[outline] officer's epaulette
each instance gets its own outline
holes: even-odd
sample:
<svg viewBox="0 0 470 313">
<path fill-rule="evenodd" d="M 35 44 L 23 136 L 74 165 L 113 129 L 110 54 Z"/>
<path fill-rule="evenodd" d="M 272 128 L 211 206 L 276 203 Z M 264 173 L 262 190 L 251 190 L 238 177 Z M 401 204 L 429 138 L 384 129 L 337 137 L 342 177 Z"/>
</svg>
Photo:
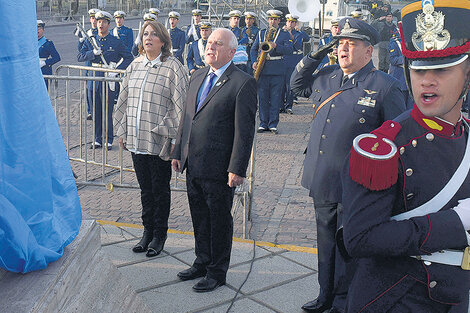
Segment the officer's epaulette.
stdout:
<svg viewBox="0 0 470 313">
<path fill-rule="evenodd" d="M 371 190 L 377 191 L 386 189 L 395 184 L 398 178 L 398 164 L 399 156 L 396 145 L 393 141 L 402 127 L 399 123 L 392 121 L 385 121 L 381 127 L 369 133 L 357 136 L 353 141 L 353 146 L 350 152 L 350 175 L 352 180 Z"/>
</svg>

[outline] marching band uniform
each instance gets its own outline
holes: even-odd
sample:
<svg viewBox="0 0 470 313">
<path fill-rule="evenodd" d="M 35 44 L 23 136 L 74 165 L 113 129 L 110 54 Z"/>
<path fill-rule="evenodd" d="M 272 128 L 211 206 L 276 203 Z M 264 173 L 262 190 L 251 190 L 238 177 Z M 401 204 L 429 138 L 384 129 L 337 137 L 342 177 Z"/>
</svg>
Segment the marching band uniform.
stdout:
<svg viewBox="0 0 470 313">
<path fill-rule="evenodd" d="M 293 54 L 287 55 L 283 57 L 286 66 L 285 77 L 285 90 L 284 88 L 285 96 L 281 99 L 285 100 L 285 104 L 281 102 L 281 112 L 293 113 L 292 108 L 294 99 L 294 95 L 291 90 L 290 85 L 290 79 L 295 67 L 298 63 L 303 57 L 303 43 L 309 41 L 310 38 L 305 32 L 292 29 L 291 34 L 292 32 L 293 48 Z M 299 17 L 291 14 L 286 14 L 286 20 L 289 20 L 297 22 Z"/>
<path fill-rule="evenodd" d="M 231 27 L 230 24 L 227 28 L 231 30 L 234 34 L 238 41 L 239 46 L 240 45 L 247 44 L 248 42 L 248 38 L 244 36 L 242 30 L 238 25 L 234 27 Z M 229 12 L 229 17 L 238 17 L 238 19 L 240 19 L 242 14 L 241 11 L 237 10 L 233 10 Z"/>
<path fill-rule="evenodd" d="M 193 69 L 197 70 L 206 66 L 204 59 L 205 49 L 207 42 L 208 41 L 201 38 L 196 41 L 192 42 L 189 48 L 186 61 L 190 73 Z M 211 28 L 212 24 L 208 22 L 203 22 L 198 25 L 202 28 Z"/>
<path fill-rule="evenodd" d="M 296 67 L 291 79 L 291 89 L 297 96 L 308 97 L 313 101 L 316 112 L 311 126 L 310 137 L 306 153 L 301 184 L 307 189 L 314 201 L 317 229 L 318 264 L 320 293 L 317 299 L 304 305 L 303 309 L 309 312 L 322 312 L 330 307 L 343 310 L 348 284 L 345 262 L 337 254 L 335 238 L 336 231 L 341 223 L 342 193 L 340 176 L 343 163 L 351 147 L 353 138 L 361 133 L 375 129 L 385 121 L 396 117 L 405 110 L 402 94 L 395 79 L 384 73 L 376 70 L 371 60 L 354 74 L 345 75 L 339 65 L 331 65 L 316 71 L 322 59 L 329 51 L 328 46 L 312 55 L 306 55 Z M 353 38 L 362 40 L 374 45 L 378 42 L 378 32 L 364 21 L 348 18 L 341 21 L 339 25 L 342 30 L 340 38 Z"/>
<path fill-rule="evenodd" d="M 187 28 L 186 37 L 186 44 L 190 44 L 195 41 L 200 39 L 201 37 L 200 30 L 200 26 L 197 24 L 192 24 Z M 198 9 L 194 9 L 193 11 L 192 9 L 192 16 L 202 16 L 202 10 Z"/>
<path fill-rule="evenodd" d="M 461 211 L 470 196 L 470 148 L 469 121 L 461 117 L 455 125 L 441 118 L 424 115 L 416 104 L 413 108 L 369 134 L 364 134 L 356 138 L 343 172 L 344 233 L 343 237 L 346 250 L 352 257 L 357 258 L 358 267 L 349 291 L 347 312 L 419 312 L 468 312 L 470 281 L 470 240 L 468 220 L 464 219 Z M 409 80 L 409 67 L 416 71 L 439 70 L 468 61 L 470 31 L 468 27 L 462 29 L 462 21 L 470 20 L 470 1 L 437 0 L 433 2 L 426 0 L 409 4 L 402 9 L 402 23 L 401 34 L 406 75 Z M 467 92 L 468 78 L 459 99 Z"/>
<path fill-rule="evenodd" d="M 247 38 L 246 47 L 246 51 L 248 55 L 247 69 L 247 73 L 251 74 L 251 76 L 253 72 L 252 65 L 253 63 L 251 59 L 251 48 L 258 34 L 259 30 L 259 28 L 255 25 L 250 26 L 252 27 L 245 26 L 242 30 L 242 37 L 246 37 Z M 244 14 L 246 18 L 251 18 L 255 19 L 256 18 L 256 14 L 252 12 L 245 12 Z"/>
<path fill-rule="evenodd" d="M 183 31 L 177 27 L 173 28 L 171 28 L 167 31 L 169 32 L 172 43 L 172 49 L 173 55 L 182 63 L 180 64 L 184 64 L 183 58 L 183 54 L 185 46 L 185 35 L 184 31 Z M 180 16 L 179 12 L 172 11 L 170 12 L 169 13 L 169 18 L 175 18 L 179 20 Z"/>
<path fill-rule="evenodd" d="M 96 36 L 96 43 L 101 50 L 104 58 L 110 67 L 112 63 L 117 64 L 122 60 L 122 62 L 115 68 L 120 69 L 126 69 L 128 65 L 132 62 L 133 58 L 131 54 L 124 45 L 123 42 L 115 37 L 110 32 L 104 37 Z M 103 143 L 102 136 L 102 87 L 103 83 L 99 82 L 95 82 L 95 142 L 94 147 L 101 147 Z M 108 149 L 112 146 L 113 138 L 113 125 L 112 116 L 114 104 L 116 102 L 119 90 L 114 83 L 114 91 L 111 83 L 109 83 L 108 90 Z M 90 61 L 92 66 L 103 67 L 103 63 L 99 54 L 97 55 L 94 54 L 94 48 L 91 42 L 86 40 L 77 58 L 79 62 Z M 101 11 L 96 14 L 96 19 L 106 19 L 109 23 L 113 16 L 107 12 Z M 97 71 L 94 75 L 103 77 L 105 73 Z"/>
<path fill-rule="evenodd" d="M 55 47 L 52 41 L 48 39 L 44 36 L 38 39 L 39 56 L 40 60 L 41 70 L 43 75 L 52 75 L 52 65 L 60 61 L 61 60 L 60 56 Z M 44 29 L 45 23 L 41 20 L 37 20 L 37 27 Z M 46 87 L 48 87 L 48 82 L 45 78 Z"/>
<path fill-rule="evenodd" d="M 134 38 L 133 32 L 132 29 L 126 26 L 122 25 L 121 27 L 116 26 L 111 32 L 113 36 L 123 41 L 124 45 L 125 45 L 129 52 L 131 52 L 133 46 Z M 118 11 L 114 12 L 114 18 L 120 17 L 125 18 L 126 14 L 122 11 Z"/>
<path fill-rule="evenodd" d="M 283 59 L 283 55 L 292 54 L 293 50 L 292 41 L 288 33 L 279 28 L 275 31 L 274 38 L 272 41 L 276 43 L 277 47 L 269 52 L 258 82 L 259 109 L 260 125 L 257 132 L 270 131 L 277 134 L 277 126 L 279 122 L 279 111 L 282 101 L 282 91 L 284 87 L 284 74 L 286 69 Z M 260 44 L 265 41 L 267 29 L 263 29 L 259 32 L 251 49 L 251 60 L 256 60 L 260 51 Z M 281 18 L 282 12 L 278 10 L 267 10 L 268 18 Z"/>
</svg>

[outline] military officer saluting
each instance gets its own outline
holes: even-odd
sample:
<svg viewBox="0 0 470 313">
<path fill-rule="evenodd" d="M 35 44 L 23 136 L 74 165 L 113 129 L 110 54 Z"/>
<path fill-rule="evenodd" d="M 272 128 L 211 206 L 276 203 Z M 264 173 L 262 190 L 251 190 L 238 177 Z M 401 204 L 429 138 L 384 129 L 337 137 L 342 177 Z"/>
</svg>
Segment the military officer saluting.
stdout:
<svg viewBox="0 0 470 313">
<path fill-rule="evenodd" d="M 414 312 L 452 312 L 469 313 L 470 263 L 470 147 L 469 120 L 462 117 L 460 110 L 470 82 L 470 28 L 461 24 L 470 20 L 470 1 L 440 0 L 425 0 L 407 5 L 402 10 L 401 36 L 404 40 L 405 74 L 415 101 L 413 109 L 384 124 L 377 130 L 356 137 L 350 157 L 346 162 L 343 173 L 344 226 L 343 237 L 346 250 L 352 257 L 357 258 L 358 266 L 349 290 L 347 312 L 384 312 L 391 313 Z"/>
<path fill-rule="evenodd" d="M 126 69 L 128 65 L 132 62 L 133 58 L 131 54 L 124 45 L 122 41 L 110 34 L 109 27 L 112 16 L 109 12 L 101 11 L 96 14 L 98 30 L 98 35 L 91 37 L 91 41 L 86 40 L 78 55 L 78 62 L 91 61 L 93 67 L 102 67 L 106 66 L 109 68 Z M 107 140 L 102 138 L 102 111 L 103 99 L 102 100 L 103 91 L 101 82 L 95 82 L 95 116 L 94 120 L 95 126 L 95 140 L 91 147 L 97 148 L 101 148 Z M 119 92 L 118 84 L 109 82 L 107 103 L 108 107 L 107 126 L 108 126 L 107 141 L 107 148 L 111 150 L 113 139 L 113 124 L 112 119 L 113 107 Z M 104 73 L 97 71 L 95 76 L 104 76 Z M 114 73 L 109 73 L 108 77 L 115 77 Z M 103 64 L 102 56 L 105 60 L 107 64 Z"/>
<path fill-rule="evenodd" d="M 132 29 L 124 25 L 124 20 L 126 16 L 126 13 L 122 11 L 117 11 L 115 12 L 114 13 L 114 17 L 116 25 L 117 26 L 113 29 L 111 33 L 117 38 L 123 41 L 124 45 L 125 45 L 129 52 L 131 52 L 134 40 L 133 36 L 133 32 Z"/>
<path fill-rule="evenodd" d="M 140 33 L 142 30 L 141 28 L 134 42 L 131 52 L 134 57 L 138 57 L 140 54 L 139 52 L 140 36 L 141 38 Z M 152 13 L 145 13 L 143 17 L 144 22 L 147 21 L 156 21 L 158 16 Z"/>
<path fill-rule="evenodd" d="M 330 23 L 331 23 L 330 29 L 331 33 L 323 35 L 318 45 L 318 49 L 326 45 L 332 41 L 334 36 L 336 36 L 339 32 L 338 19 L 332 19 Z M 324 57 L 320 64 L 319 63 L 318 69 L 320 69 L 327 65 L 330 65 L 330 62 L 336 64 L 337 62 L 337 53 L 336 49 L 333 50 L 335 51 L 333 51 Z M 336 61 L 334 58 L 329 58 L 333 56 L 334 56 L 336 57 Z M 329 61 L 333 59 L 333 62 Z"/>
<path fill-rule="evenodd" d="M 260 124 L 257 132 L 270 131 L 276 135 L 278 131 L 277 127 L 279 122 L 279 111 L 282 101 L 282 91 L 284 86 L 285 65 L 283 59 L 283 55 L 292 54 L 293 50 L 292 40 L 287 32 L 279 28 L 280 19 L 283 13 L 278 10 L 267 10 L 269 28 L 260 31 L 251 49 L 251 60 L 256 60 L 253 64 L 255 79 L 259 74 L 258 87 Z M 258 62 L 257 58 L 260 54 L 266 56 L 264 66 L 258 69 Z M 261 52 L 262 43 L 269 42 L 270 50 L 265 54 Z"/>
<path fill-rule="evenodd" d="M 198 9 L 194 9 L 193 11 L 192 9 L 192 24 L 187 28 L 186 37 L 186 43 L 190 45 L 191 43 L 200 39 L 201 37 L 199 24 L 201 23 L 202 15 L 202 10 Z"/>
<path fill-rule="evenodd" d="M 294 52 L 290 55 L 284 55 L 284 61 L 286 65 L 285 76 L 285 84 L 283 100 L 286 102 L 281 102 L 281 112 L 285 112 L 289 114 L 293 114 L 292 105 L 293 107 L 294 96 L 290 88 L 290 79 L 295 67 L 299 61 L 303 58 L 303 42 L 309 42 L 310 38 L 305 32 L 298 30 L 298 16 L 290 14 L 286 14 L 286 24 L 285 29 L 290 36 L 293 42 L 293 46 Z"/>
<path fill-rule="evenodd" d="M 174 56 L 183 64 L 184 64 L 183 58 L 183 54 L 185 46 L 185 34 L 182 30 L 177 27 L 179 21 L 180 15 L 177 11 L 171 11 L 168 16 L 169 16 L 168 20 L 169 20 L 170 29 L 168 30 L 171 38 L 172 44 L 172 51 Z"/>
<path fill-rule="evenodd" d="M 37 20 L 38 43 L 39 51 L 39 57 L 41 70 L 43 75 L 52 75 L 52 65 L 60 61 L 60 56 L 55 47 L 52 41 L 48 39 L 44 36 L 44 32 L 45 24 L 42 20 Z M 48 87 L 48 82 L 49 81 L 45 80 L 46 84 L 46 87 Z"/>
<path fill-rule="evenodd" d="M 348 282 L 345 263 L 336 252 L 335 234 L 338 226 L 341 222 L 342 192 L 340 176 L 344 160 L 348 154 L 354 138 L 359 134 L 375 129 L 385 121 L 396 117 L 405 110 L 403 95 L 400 90 L 398 81 L 385 73 L 376 70 L 372 62 L 373 47 L 378 41 L 378 33 L 374 28 L 363 21 L 347 17 L 339 22 L 341 32 L 329 43 L 314 53 L 307 55 L 297 64 L 291 79 L 291 89 L 297 96 L 310 97 L 314 104 L 314 117 L 304 164 L 302 186 L 309 189 L 309 195 L 313 198 L 317 225 L 318 264 L 320 292 L 319 297 L 301 307 L 308 312 L 322 312 L 330 308 L 340 312 L 344 311 Z M 333 50 L 338 42 L 338 65 L 332 65 L 315 72 L 323 57 Z"/>
<path fill-rule="evenodd" d="M 242 37 L 246 37 L 247 38 L 246 47 L 246 51 L 248 55 L 247 70 L 248 74 L 252 74 L 253 70 L 252 67 L 251 52 L 250 54 L 251 48 L 258 34 L 259 30 L 259 29 L 255 24 L 255 19 L 257 16 L 254 12 L 248 11 L 244 13 L 245 19 L 245 27 L 243 27 L 242 32 Z"/>
<path fill-rule="evenodd" d="M 189 71 L 190 75 L 198 69 L 203 68 L 207 65 L 204 59 L 205 53 L 205 49 L 207 42 L 207 40 L 212 32 L 212 24 L 209 22 L 201 22 L 199 25 L 201 33 L 201 38 L 191 44 L 188 51 L 187 60 L 187 64 Z"/>
<path fill-rule="evenodd" d="M 229 29 L 233 32 L 236 37 L 238 41 L 238 44 L 245 44 L 248 42 L 248 38 L 244 37 L 243 36 L 242 30 L 239 26 L 240 19 L 242 15 L 241 11 L 237 10 L 233 10 L 229 12 L 229 24 L 228 29 Z"/>
</svg>

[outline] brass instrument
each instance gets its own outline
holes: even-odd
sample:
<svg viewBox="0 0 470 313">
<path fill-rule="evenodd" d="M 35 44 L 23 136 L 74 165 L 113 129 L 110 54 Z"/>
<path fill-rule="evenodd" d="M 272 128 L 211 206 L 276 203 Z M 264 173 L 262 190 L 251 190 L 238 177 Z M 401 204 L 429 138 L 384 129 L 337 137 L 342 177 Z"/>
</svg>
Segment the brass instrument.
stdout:
<svg viewBox="0 0 470 313">
<path fill-rule="evenodd" d="M 273 27 L 270 27 L 267 31 L 265 35 L 265 41 L 263 41 L 260 45 L 260 49 L 261 51 L 257 59 L 257 65 L 253 73 L 255 79 L 258 80 L 265 63 L 268 54 L 273 48 L 272 40 L 273 40 L 275 35 L 277 31 L 277 29 Z"/>
<path fill-rule="evenodd" d="M 332 52 L 331 51 L 328 55 L 329 62 L 328 64 L 330 65 L 337 64 L 337 56 Z"/>
</svg>

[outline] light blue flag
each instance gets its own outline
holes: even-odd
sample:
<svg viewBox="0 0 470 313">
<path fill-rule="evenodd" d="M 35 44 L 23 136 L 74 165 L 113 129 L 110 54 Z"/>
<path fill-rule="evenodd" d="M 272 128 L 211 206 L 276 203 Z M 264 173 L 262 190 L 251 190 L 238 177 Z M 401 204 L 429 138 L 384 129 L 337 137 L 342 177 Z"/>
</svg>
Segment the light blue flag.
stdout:
<svg viewBox="0 0 470 313">
<path fill-rule="evenodd" d="M 0 266 L 8 271 L 24 273 L 45 268 L 49 263 L 57 260 L 63 255 L 64 249 L 77 235 L 81 224 L 81 209 L 75 183 L 62 138 L 51 105 L 40 69 L 37 42 L 36 5 L 35 0 L 16 0 L 14 1 L 0 1 L 0 19 L 4 25 L 10 25 L 7 31 L 0 32 Z"/>
</svg>

